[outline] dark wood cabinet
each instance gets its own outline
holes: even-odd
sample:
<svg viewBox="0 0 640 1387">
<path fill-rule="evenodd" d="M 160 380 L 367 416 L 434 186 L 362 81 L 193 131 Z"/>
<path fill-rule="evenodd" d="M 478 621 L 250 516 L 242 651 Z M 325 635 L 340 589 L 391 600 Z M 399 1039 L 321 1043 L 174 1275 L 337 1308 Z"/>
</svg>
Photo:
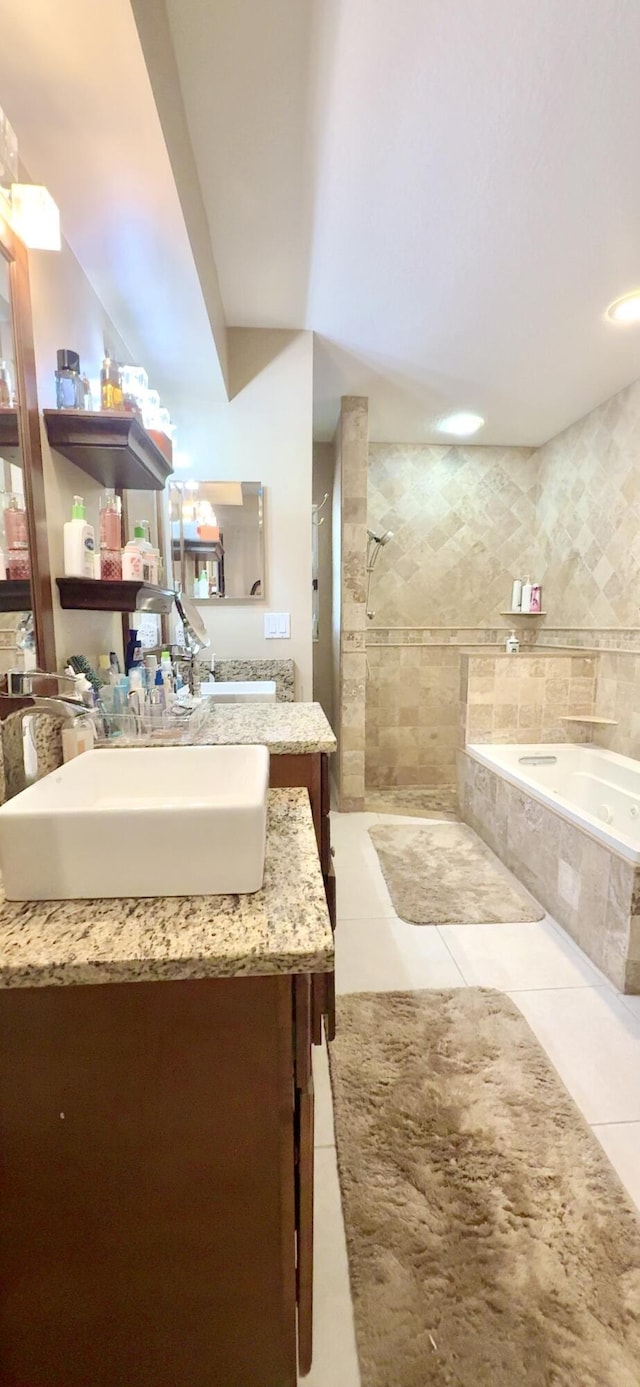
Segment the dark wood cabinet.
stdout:
<svg viewBox="0 0 640 1387">
<path fill-rule="evenodd" d="M 311 1072 L 311 978 L 265 977 L 0 990 L 0 1109 L 3 1117 L 0 1240 L 0 1379 L 5 1387 L 56 1387 L 213 1387 L 295 1387 L 297 1358 L 303 1374 L 311 1364 L 313 1245 L 313 1088 Z"/>
</svg>

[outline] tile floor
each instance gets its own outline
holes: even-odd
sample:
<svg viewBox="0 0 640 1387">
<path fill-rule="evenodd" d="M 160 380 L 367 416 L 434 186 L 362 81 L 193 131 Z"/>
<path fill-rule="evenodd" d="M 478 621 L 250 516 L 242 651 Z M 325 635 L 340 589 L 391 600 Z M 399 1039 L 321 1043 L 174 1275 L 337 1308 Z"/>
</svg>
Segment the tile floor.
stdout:
<svg viewBox="0 0 640 1387">
<path fill-rule="evenodd" d="M 331 815 L 338 888 L 338 929 L 336 937 L 336 992 L 481 985 L 506 991 L 517 1003 L 636 1203 L 640 1208 L 640 997 L 622 997 L 550 917 L 536 924 L 420 927 L 402 922 L 395 913 L 367 830 L 373 823 L 398 822 L 398 817 L 375 813 Z M 326 1050 L 314 1052 L 316 1099 L 316 1273 L 314 1303 L 314 1362 L 311 1374 L 303 1380 L 307 1387 L 360 1387 L 337 1170 Z M 425 821 L 406 817 L 406 823 Z"/>
</svg>

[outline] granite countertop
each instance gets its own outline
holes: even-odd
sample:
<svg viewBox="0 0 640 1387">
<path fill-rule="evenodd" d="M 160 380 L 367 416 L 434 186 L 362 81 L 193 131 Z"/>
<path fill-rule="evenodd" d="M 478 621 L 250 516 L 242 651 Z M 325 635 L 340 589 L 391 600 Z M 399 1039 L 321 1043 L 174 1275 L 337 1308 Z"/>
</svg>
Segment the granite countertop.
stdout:
<svg viewBox="0 0 640 1387">
<path fill-rule="evenodd" d="M 270 790 L 264 886 L 254 895 L 233 895 L 43 902 L 7 902 L 0 889 L 0 987 L 35 987 L 333 971 L 334 961 L 333 941 L 307 791 L 302 789 Z"/>
<path fill-rule="evenodd" d="M 178 744 L 185 745 L 258 744 L 266 746 L 272 754 L 334 753 L 336 749 L 336 738 L 319 703 L 276 702 L 269 704 L 224 704 L 205 698 L 190 716 L 184 718 L 184 723 L 133 739 L 120 738 L 110 743 L 113 747 Z"/>
</svg>

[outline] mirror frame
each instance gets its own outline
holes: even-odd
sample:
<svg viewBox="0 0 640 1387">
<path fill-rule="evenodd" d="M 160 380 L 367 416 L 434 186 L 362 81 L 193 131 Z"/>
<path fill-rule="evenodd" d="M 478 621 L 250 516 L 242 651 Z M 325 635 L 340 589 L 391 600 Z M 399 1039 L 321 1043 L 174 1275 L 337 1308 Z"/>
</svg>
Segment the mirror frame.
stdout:
<svg viewBox="0 0 640 1387">
<path fill-rule="evenodd" d="M 42 670 L 54 672 L 56 665 L 53 611 L 42 455 L 30 289 L 28 251 L 0 211 L 0 254 L 8 265 L 15 361 L 18 424 L 31 563 L 31 595 L 35 632 L 37 664 Z"/>
</svg>

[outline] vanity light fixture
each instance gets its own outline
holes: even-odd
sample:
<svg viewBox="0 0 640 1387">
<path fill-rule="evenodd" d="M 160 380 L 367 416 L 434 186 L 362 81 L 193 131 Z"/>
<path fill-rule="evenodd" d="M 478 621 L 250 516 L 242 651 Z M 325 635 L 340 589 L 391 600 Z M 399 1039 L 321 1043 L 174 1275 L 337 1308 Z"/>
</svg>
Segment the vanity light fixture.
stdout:
<svg viewBox="0 0 640 1387">
<path fill-rule="evenodd" d="M 640 322 L 640 289 L 635 289 L 617 299 L 610 304 L 606 311 L 607 318 L 616 325 L 628 325 Z"/>
<path fill-rule="evenodd" d="M 13 228 L 29 249 L 61 251 L 60 213 L 57 206 L 45 186 L 33 184 L 11 184 L 11 217 Z"/>
<path fill-rule="evenodd" d="M 478 414 L 470 411 L 460 411 L 440 419 L 436 425 L 438 432 L 453 435 L 457 437 L 467 437 L 476 433 L 485 423 L 484 418 Z"/>
</svg>

